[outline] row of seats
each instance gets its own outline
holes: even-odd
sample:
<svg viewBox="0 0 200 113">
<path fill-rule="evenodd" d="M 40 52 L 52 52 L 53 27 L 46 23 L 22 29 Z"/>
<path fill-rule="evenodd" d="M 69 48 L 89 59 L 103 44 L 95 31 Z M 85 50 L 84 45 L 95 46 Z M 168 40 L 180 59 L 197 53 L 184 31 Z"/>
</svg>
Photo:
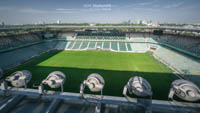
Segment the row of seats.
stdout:
<svg viewBox="0 0 200 113">
<path fill-rule="evenodd" d="M 102 49 L 109 50 L 111 49 L 115 51 L 124 51 L 139 52 L 143 52 L 143 53 L 147 51 L 148 51 L 149 47 L 149 44 L 143 43 L 133 43 L 117 42 L 105 42 L 97 41 L 99 42 L 93 41 L 71 41 L 67 43 L 69 43 L 66 48 L 65 46 L 66 49 L 72 49 L 76 50 L 81 49 L 79 50 L 88 49 L 98 49 L 96 48 Z"/>
<path fill-rule="evenodd" d="M 59 41 L 49 41 L 51 42 L 46 42 L 37 44 L 30 46 L 18 49 L 15 50 L 2 53 L 0 53 L 0 68 L 12 66 L 14 64 L 16 64 L 24 62 L 24 61 L 36 56 L 39 56 L 41 53 L 46 52 L 50 50 L 55 49 L 56 46 L 57 48 L 59 44 L 60 45 Z M 58 47 L 57 49 L 59 49 Z"/>
<path fill-rule="evenodd" d="M 155 39 L 159 42 L 168 44 L 179 48 L 193 53 L 197 55 L 200 55 L 200 39 L 194 38 L 183 37 L 167 36 L 163 36 L 159 38 L 157 38 Z"/>
<path fill-rule="evenodd" d="M 167 35 L 157 36 L 150 34 L 141 34 L 138 33 L 134 34 L 130 34 L 126 37 L 130 37 L 129 40 L 131 40 L 133 42 L 148 42 L 159 43 L 163 43 L 171 45 L 176 47 L 193 53 L 197 55 L 200 55 L 200 40 L 197 38 L 183 37 L 177 36 L 173 36 Z M 34 34 L 25 34 L 27 35 L 23 35 L 8 37 L 1 37 L 0 40 L 0 50 L 6 49 L 9 48 L 14 47 L 25 44 L 35 42 L 42 40 L 38 35 Z M 124 40 L 126 39 L 125 36 L 84 36 L 79 35 L 75 38 L 78 39 L 82 39 L 91 40 L 89 39 L 98 40 Z M 74 33 L 69 33 L 65 34 L 59 34 L 60 38 L 61 37 L 65 36 L 66 36 L 67 40 L 68 38 L 71 39 L 77 35 Z M 79 43 L 78 45 L 74 47 L 77 48 L 78 48 Z M 128 47 L 129 49 L 130 51 L 130 47 Z M 65 35 L 70 35 L 68 36 Z M 70 49 L 70 46 L 69 47 Z"/>
<path fill-rule="evenodd" d="M 18 46 L 23 45 L 29 43 L 37 42 L 43 39 L 40 38 L 40 37 L 35 34 L 28 34 L 24 35 L 13 36 L 7 37 L 1 37 L 0 40 L 0 50 L 6 49 L 9 48 Z"/>
<path fill-rule="evenodd" d="M 198 38 L 188 37 L 167 35 L 158 36 L 150 34 L 132 34 L 128 35 L 132 38 L 129 39 L 134 42 L 145 42 L 158 43 L 162 43 L 166 44 L 182 49 L 190 52 L 199 56 L 200 56 L 200 39 Z"/>
<path fill-rule="evenodd" d="M 200 75 L 200 61 L 195 59 L 193 59 L 190 57 L 177 52 L 164 47 L 161 47 L 160 45 L 159 49 L 158 49 L 153 53 L 157 56 L 166 62 L 171 66 L 178 70 L 180 72 L 184 74 L 189 74 Z"/>
<path fill-rule="evenodd" d="M 85 40 L 83 39 L 87 40 L 89 39 L 96 40 L 125 40 L 125 36 L 77 36 L 76 39 L 78 39 Z"/>
<path fill-rule="evenodd" d="M 86 49 L 98 49 L 111 50 L 109 49 L 116 51 L 132 51 L 131 43 L 119 42 L 109 42 L 111 41 L 106 42 L 96 41 L 98 42 L 94 41 L 70 41 L 69 43 L 68 41 L 67 49 L 81 50 Z"/>
</svg>

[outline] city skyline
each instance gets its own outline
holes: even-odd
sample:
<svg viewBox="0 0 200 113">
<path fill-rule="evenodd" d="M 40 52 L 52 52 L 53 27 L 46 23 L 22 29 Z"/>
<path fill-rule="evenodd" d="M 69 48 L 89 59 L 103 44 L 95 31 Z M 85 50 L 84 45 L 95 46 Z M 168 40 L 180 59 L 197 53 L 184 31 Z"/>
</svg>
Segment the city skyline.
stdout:
<svg viewBox="0 0 200 113">
<path fill-rule="evenodd" d="M 131 22 L 135 22 L 139 20 L 151 20 L 155 23 L 159 22 L 161 23 L 165 22 L 170 23 L 185 23 L 200 24 L 200 16 L 198 11 L 200 10 L 200 1 L 196 0 L 169 0 L 165 1 L 161 0 L 112 0 L 69 0 L 42 0 L 44 1 L 36 0 L 8 0 L 6 1 L 0 1 L 0 22 L 4 22 L 7 24 L 32 24 L 40 22 L 51 23 L 55 22 L 59 20 L 63 23 L 119 23 L 130 20 Z"/>
</svg>

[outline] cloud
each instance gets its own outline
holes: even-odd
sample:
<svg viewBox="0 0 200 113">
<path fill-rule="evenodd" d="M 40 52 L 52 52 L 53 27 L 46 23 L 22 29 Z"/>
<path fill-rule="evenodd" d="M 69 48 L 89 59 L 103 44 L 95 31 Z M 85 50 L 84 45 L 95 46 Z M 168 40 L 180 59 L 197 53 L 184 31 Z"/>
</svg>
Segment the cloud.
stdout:
<svg viewBox="0 0 200 113">
<path fill-rule="evenodd" d="M 163 7 L 166 8 L 168 9 L 169 8 L 177 8 L 184 4 L 184 2 L 177 2 L 179 3 L 170 4 Z"/>
<path fill-rule="evenodd" d="M 123 7 L 130 8 L 131 7 L 144 6 L 150 5 L 155 3 L 156 1 L 157 3 L 157 0 L 154 0 L 150 1 L 142 2 L 131 4 L 130 4 L 122 6 Z"/>
<path fill-rule="evenodd" d="M 58 8 L 55 10 L 60 11 L 79 11 L 80 9 L 68 8 L 69 9 L 63 8 Z"/>
<path fill-rule="evenodd" d="M 56 11 L 52 13 L 63 14 L 67 14 L 80 13 L 77 11 Z"/>
<path fill-rule="evenodd" d="M 6 6 L 0 6 L 0 11 L 12 10 L 13 8 L 14 7 Z"/>
<path fill-rule="evenodd" d="M 24 13 L 29 13 L 36 14 L 40 14 L 49 13 L 49 11 L 36 9 L 28 8 L 26 9 L 20 9 L 19 12 Z"/>
<path fill-rule="evenodd" d="M 112 10 L 112 6 L 109 4 L 93 4 L 86 6 L 84 4 L 83 8 L 76 9 L 74 8 L 58 8 L 56 9 L 56 13 L 75 13 L 88 12 L 103 11 L 111 11 Z"/>
<path fill-rule="evenodd" d="M 27 9 L 21 9 L 18 11 L 22 13 L 37 14 L 49 14 L 52 13 L 50 14 L 56 13 L 54 14 L 59 14 L 66 13 L 64 14 L 69 13 L 79 13 L 79 10 L 77 9 L 69 9 L 59 8 L 55 10 L 56 9 L 52 10 L 42 10 L 30 8 L 25 8 Z"/>
<path fill-rule="evenodd" d="M 82 11 L 82 9 L 68 8 L 57 8 L 55 12 L 56 13 L 72 13 L 70 14 L 74 13 L 78 13 Z"/>
<path fill-rule="evenodd" d="M 151 1 L 139 3 L 137 4 L 141 6 L 150 5 L 156 2 L 158 0 L 153 0 Z"/>
</svg>

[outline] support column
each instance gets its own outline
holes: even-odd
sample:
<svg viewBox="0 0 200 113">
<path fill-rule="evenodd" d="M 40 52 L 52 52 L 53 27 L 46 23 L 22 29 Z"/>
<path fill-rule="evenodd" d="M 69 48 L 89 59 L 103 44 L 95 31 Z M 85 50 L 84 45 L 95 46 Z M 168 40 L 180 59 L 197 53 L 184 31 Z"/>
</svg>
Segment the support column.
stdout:
<svg viewBox="0 0 200 113">
<path fill-rule="evenodd" d="M 56 99 L 54 99 L 51 103 L 49 107 L 47 109 L 45 113 L 54 113 L 55 110 L 58 106 L 61 101 L 62 100 Z"/>
<path fill-rule="evenodd" d="M 0 113 L 6 113 L 18 104 L 25 96 L 19 95 L 17 95 L 13 97 L 6 102 L 1 106 L 0 107 Z"/>
<path fill-rule="evenodd" d="M 95 109 L 95 113 L 101 113 L 102 103 L 98 103 Z"/>
</svg>

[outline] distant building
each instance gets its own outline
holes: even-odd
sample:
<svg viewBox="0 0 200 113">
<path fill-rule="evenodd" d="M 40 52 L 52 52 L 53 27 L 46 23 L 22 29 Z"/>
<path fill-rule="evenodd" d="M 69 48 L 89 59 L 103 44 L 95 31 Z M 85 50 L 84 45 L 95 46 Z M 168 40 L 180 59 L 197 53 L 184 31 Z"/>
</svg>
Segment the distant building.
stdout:
<svg viewBox="0 0 200 113">
<path fill-rule="evenodd" d="M 142 20 L 138 20 L 137 23 L 138 24 L 143 24 L 143 21 Z"/>
<path fill-rule="evenodd" d="M 129 21 L 126 23 L 131 24 L 131 20 L 127 20 Z"/>
<path fill-rule="evenodd" d="M 4 26 L 5 24 L 3 21 L 1 25 Z"/>
<path fill-rule="evenodd" d="M 139 20 L 138 19 L 137 24 L 139 24 L 152 25 L 153 24 L 152 20 Z"/>
<path fill-rule="evenodd" d="M 184 28 L 194 28 L 194 26 L 189 24 L 187 25 L 185 25 Z"/>
<path fill-rule="evenodd" d="M 159 27 L 161 25 L 157 24 L 147 24 L 148 26 Z"/>
<path fill-rule="evenodd" d="M 59 20 L 57 20 L 57 24 L 61 24 L 61 21 Z"/>
<path fill-rule="evenodd" d="M 95 26 L 97 24 L 92 23 L 88 25 L 92 26 Z"/>
</svg>

